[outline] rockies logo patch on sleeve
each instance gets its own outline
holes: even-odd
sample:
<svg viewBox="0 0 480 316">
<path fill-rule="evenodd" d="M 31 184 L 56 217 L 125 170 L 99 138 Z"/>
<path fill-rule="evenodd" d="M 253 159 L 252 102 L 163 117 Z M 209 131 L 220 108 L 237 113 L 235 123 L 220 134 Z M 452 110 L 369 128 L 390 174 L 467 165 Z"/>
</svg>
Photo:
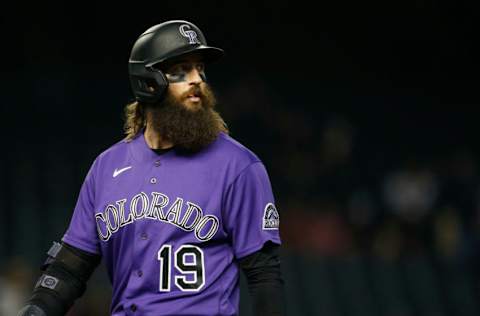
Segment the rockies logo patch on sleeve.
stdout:
<svg viewBox="0 0 480 316">
<path fill-rule="evenodd" d="M 264 211 L 263 222 L 263 229 L 266 230 L 275 230 L 279 229 L 279 214 L 274 204 L 272 203 L 268 203 L 265 207 Z"/>
</svg>

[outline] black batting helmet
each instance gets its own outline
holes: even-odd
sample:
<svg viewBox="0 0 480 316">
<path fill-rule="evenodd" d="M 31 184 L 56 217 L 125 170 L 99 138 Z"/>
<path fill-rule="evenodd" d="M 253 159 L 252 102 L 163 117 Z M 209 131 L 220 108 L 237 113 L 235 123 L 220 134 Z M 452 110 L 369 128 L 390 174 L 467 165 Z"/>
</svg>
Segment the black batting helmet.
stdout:
<svg viewBox="0 0 480 316">
<path fill-rule="evenodd" d="M 137 101 L 150 103 L 158 101 L 162 98 L 168 85 L 168 81 L 160 69 L 161 64 L 174 58 L 189 54 L 197 54 L 201 55 L 204 62 L 210 62 L 219 59 L 224 53 L 222 49 L 208 46 L 205 37 L 199 28 L 190 22 L 182 20 L 172 20 L 151 27 L 139 36 L 132 48 L 129 61 L 129 73 L 131 85 L 134 94 Z"/>
</svg>

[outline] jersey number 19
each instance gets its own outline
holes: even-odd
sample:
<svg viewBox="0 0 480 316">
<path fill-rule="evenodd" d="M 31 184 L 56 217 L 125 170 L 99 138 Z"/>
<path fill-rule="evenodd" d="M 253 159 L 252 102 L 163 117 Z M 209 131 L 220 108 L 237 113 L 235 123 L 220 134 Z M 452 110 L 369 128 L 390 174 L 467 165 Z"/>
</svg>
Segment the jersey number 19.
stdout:
<svg viewBox="0 0 480 316">
<path fill-rule="evenodd" d="M 174 267 L 182 274 L 180 275 L 175 275 L 174 281 L 176 286 L 183 291 L 199 291 L 205 284 L 205 277 L 204 258 L 202 250 L 198 247 L 193 245 L 181 245 L 173 254 Z M 168 292 L 171 290 L 172 246 L 168 244 L 164 244 L 158 252 L 158 259 L 160 263 L 159 292 Z"/>
</svg>

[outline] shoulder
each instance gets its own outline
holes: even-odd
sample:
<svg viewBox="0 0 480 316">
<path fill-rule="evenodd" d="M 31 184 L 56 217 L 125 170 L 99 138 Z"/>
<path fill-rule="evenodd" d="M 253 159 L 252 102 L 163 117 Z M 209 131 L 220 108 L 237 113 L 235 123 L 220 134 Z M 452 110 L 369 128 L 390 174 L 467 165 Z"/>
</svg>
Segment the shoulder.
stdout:
<svg viewBox="0 0 480 316">
<path fill-rule="evenodd" d="M 257 162 L 261 162 L 259 157 L 251 150 L 241 143 L 229 135 L 225 133 L 221 133 L 215 142 L 212 147 L 212 151 L 216 152 L 221 155 L 226 162 L 236 162 L 247 165 Z"/>
<path fill-rule="evenodd" d="M 131 142 L 127 142 L 126 139 L 122 139 L 114 144 L 107 148 L 98 155 L 96 159 L 99 160 L 103 160 L 108 159 L 112 157 L 126 153 L 128 150 L 128 144 Z"/>
<path fill-rule="evenodd" d="M 251 166 L 254 165 L 263 165 L 261 159 L 250 149 L 229 135 L 224 133 L 221 133 L 215 142 L 206 149 L 199 159 L 204 167 L 212 177 L 222 177 L 226 179 L 226 183 L 230 183 Z"/>
<path fill-rule="evenodd" d="M 92 169 L 100 169 L 110 164 L 114 164 L 116 162 L 124 161 L 128 154 L 128 147 L 130 142 L 127 142 L 126 139 L 121 139 L 123 140 L 118 141 L 98 154 L 94 160 L 92 165 Z"/>
</svg>

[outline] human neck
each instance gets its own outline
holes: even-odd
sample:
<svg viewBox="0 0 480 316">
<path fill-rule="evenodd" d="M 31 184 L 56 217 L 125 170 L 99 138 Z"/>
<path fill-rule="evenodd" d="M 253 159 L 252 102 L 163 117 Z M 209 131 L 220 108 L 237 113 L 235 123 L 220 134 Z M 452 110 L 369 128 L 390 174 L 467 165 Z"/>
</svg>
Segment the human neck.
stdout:
<svg viewBox="0 0 480 316">
<path fill-rule="evenodd" d="M 148 146 L 152 149 L 167 149 L 173 147 L 173 143 L 164 139 L 163 140 L 160 134 L 159 136 L 159 133 L 155 131 L 151 125 L 147 123 L 144 134 L 145 140 Z"/>
</svg>

